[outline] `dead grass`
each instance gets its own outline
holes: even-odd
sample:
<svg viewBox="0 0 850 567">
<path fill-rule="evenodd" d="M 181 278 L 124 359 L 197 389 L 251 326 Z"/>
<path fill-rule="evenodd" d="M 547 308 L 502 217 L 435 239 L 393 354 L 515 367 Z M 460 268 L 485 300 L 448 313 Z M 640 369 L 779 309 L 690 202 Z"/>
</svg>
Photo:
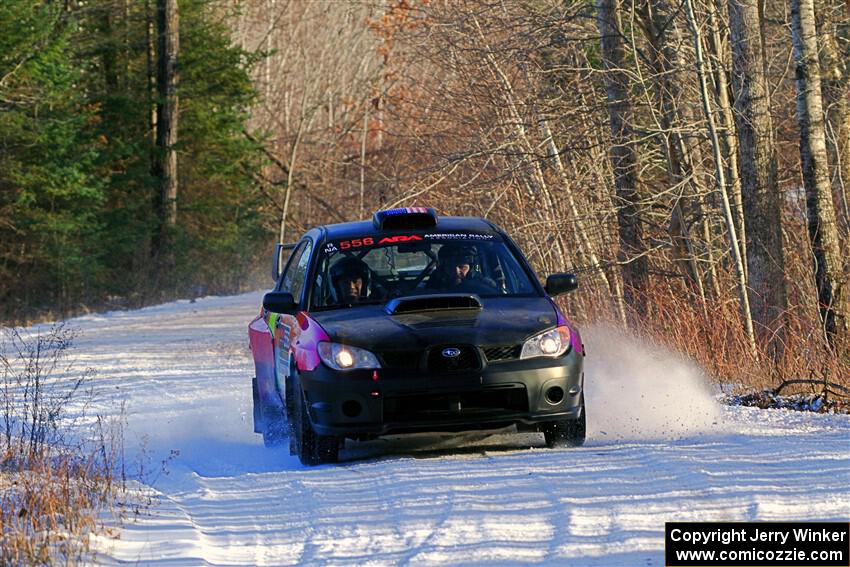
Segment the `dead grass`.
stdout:
<svg viewBox="0 0 850 567">
<path fill-rule="evenodd" d="M 110 473 L 94 463 L 80 463 L 75 455 L 60 455 L 53 457 L 42 457 L 25 461 L 10 459 L 3 463 L 1 476 L 3 484 L 0 500 L 0 532 L 2 536 L 0 563 L 16 565 L 45 564 L 77 564 L 89 550 L 89 536 L 99 530 L 98 521 L 102 510 L 114 497 L 110 490 Z"/>
<path fill-rule="evenodd" d="M 90 560 L 91 535 L 115 535 L 103 520 L 118 526 L 137 497 L 126 488 L 123 457 L 123 412 L 109 421 L 86 413 L 96 392 L 88 386 L 93 374 L 88 368 L 77 372 L 69 355 L 75 333 L 58 324 L 43 333 L 25 337 L 13 329 L 4 329 L 0 341 L 0 513 L 0 565 L 75 565 Z"/>
</svg>

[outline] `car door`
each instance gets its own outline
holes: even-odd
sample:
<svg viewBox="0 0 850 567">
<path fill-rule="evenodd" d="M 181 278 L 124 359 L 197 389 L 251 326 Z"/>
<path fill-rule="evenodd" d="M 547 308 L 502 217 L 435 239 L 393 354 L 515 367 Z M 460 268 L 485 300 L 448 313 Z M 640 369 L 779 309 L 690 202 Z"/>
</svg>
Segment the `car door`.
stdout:
<svg viewBox="0 0 850 567">
<path fill-rule="evenodd" d="M 292 352 L 292 346 L 296 339 L 301 327 L 297 323 L 296 316 L 291 314 L 280 314 L 268 313 L 269 328 L 273 331 L 275 370 L 275 384 L 278 391 L 285 396 L 285 382 L 290 373 Z M 304 301 L 306 282 L 313 250 L 313 242 L 308 238 L 302 241 L 295 249 L 286 268 L 279 281 L 277 291 L 286 291 L 292 293 L 300 309 L 304 309 Z"/>
</svg>

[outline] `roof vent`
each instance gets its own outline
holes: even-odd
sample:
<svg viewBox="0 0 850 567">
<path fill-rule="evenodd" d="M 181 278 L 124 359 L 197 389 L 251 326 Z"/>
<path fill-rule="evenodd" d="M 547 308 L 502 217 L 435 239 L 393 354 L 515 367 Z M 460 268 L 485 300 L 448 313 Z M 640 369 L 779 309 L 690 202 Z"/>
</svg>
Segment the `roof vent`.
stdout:
<svg viewBox="0 0 850 567">
<path fill-rule="evenodd" d="M 373 216 L 373 224 L 379 230 L 410 229 L 423 229 L 436 227 L 437 221 L 437 215 L 435 209 L 428 207 L 409 207 L 392 209 L 375 212 Z"/>
<path fill-rule="evenodd" d="M 426 295 L 412 296 L 394 299 L 388 302 L 385 307 L 385 311 L 391 315 L 419 312 L 449 310 L 479 310 L 483 308 L 480 300 L 476 294 L 436 294 L 432 295 Z"/>
</svg>

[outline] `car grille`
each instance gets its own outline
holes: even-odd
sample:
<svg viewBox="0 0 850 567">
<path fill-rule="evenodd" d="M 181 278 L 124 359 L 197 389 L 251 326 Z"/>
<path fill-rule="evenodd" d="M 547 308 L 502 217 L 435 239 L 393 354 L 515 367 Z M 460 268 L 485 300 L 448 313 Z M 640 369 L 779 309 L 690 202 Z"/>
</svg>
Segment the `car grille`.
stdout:
<svg viewBox="0 0 850 567">
<path fill-rule="evenodd" d="M 437 420 L 476 416 L 480 417 L 495 416 L 502 414 L 523 413 L 528 411 L 528 399 L 526 387 L 524 385 L 481 390 L 388 398 L 384 400 L 384 420 L 393 423 Z"/>
<path fill-rule="evenodd" d="M 447 373 L 477 370 L 481 368 L 481 364 L 476 348 L 470 345 L 444 345 L 432 347 L 429 352 L 427 365 L 430 372 Z M 444 350 L 449 348 L 455 348 L 460 351 L 459 355 L 455 357 L 447 357 L 443 355 Z"/>
<path fill-rule="evenodd" d="M 495 362 L 507 360 L 519 359 L 522 349 L 522 345 L 507 345 L 505 346 L 492 346 L 482 347 L 486 358 L 490 362 Z"/>
</svg>

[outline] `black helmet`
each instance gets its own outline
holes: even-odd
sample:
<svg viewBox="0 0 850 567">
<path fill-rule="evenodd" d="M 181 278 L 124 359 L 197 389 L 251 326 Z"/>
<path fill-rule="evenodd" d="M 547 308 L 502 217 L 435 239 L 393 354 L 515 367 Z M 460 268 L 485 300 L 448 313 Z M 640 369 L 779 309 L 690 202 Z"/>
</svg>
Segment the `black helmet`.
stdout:
<svg viewBox="0 0 850 567">
<path fill-rule="evenodd" d="M 358 258 L 350 257 L 344 257 L 335 263 L 330 269 L 330 277 L 335 288 L 343 278 L 362 278 L 364 293 L 369 283 L 370 270 L 367 264 Z"/>
<path fill-rule="evenodd" d="M 477 250 L 475 246 L 471 244 L 461 243 L 449 243 L 442 246 L 438 253 L 438 258 L 441 264 L 464 264 L 475 265 L 477 258 Z"/>
</svg>

